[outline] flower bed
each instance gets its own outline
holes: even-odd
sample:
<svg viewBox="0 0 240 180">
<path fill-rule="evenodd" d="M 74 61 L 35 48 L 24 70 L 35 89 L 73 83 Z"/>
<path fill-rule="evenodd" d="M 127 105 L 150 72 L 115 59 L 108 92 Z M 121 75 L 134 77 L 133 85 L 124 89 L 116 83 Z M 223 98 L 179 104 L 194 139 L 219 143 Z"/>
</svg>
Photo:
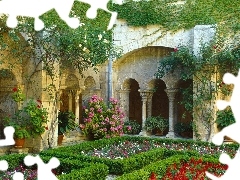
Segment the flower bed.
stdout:
<svg viewBox="0 0 240 180">
<path fill-rule="evenodd" d="M 173 165 L 169 166 L 165 175 L 162 179 L 163 180 L 187 180 L 192 179 L 201 180 L 205 180 L 206 176 L 205 172 L 207 171 L 213 174 L 218 177 L 219 177 L 224 174 L 228 167 L 227 165 L 223 165 L 223 164 L 203 161 L 202 159 L 191 158 L 189 162 L 187 162 L 183 161 L 179 164 L 174 163 Z"/>
<path fill-rule="evenodd" d="M 176 155 L 165 159 L 165 160 L 155 162 L 148 165 L 143 168 L 138 170 L 131 173 L 125 174 L 117 178 L 116 180 L 150 180 L 150 177 L 155 177 L 151 179 L 164 180 L 203 180 L 207 178 L 205 175 L 205 171 L 209 171 L 209 172 L 218 176 L 220 176 L 226 171 L 227 167 L 226 165 L 223 165 L 219 163 L 218 158 L 214 158 L 208 155 L 200 156 L 177 155 Z"/>
<path fill-rule="evenodd" d="M 190 144 L 186 145 L 186 143 L 180 142 L 161 142 L 157 140 L 153 139 L 146 139 L 142 141 L 127 140 L 122 142 L 120 141 L 115 143 L 111 145 L 107 145 L 104 147 L 96 149 L 85 151 L 81 151 L 82 155 L 93 156 L 103 158 L 116 159 L 120 158 L 121 159 L 130 157 L 132 155 L 148 151 L 149 150 L 157 148 L 167 148 L 168 150 L 187 151 L 196 151 L 201 154 L 216 154 L 226 152 L 229 154 L 233 155 L 237 152 L 235 150 L 228 148 L 224 148 L 216 146 L 203 146 L 205 145 L 200 146 L 196 144 Z"/>
<path fill-rule="evenodd" d="M 103 163 L 109 167 L 109 172 L 112 174 L 119 174 L 128 173 L 141 168 L 152 163 L 169 157 L 178 154 L 187 154 L 191 156 L 209 153 L 217 157 L 221 152 L 226 152 L 230 154 L 234 155 L 237 149 L 238 149 L 238 145 L 227 145 L 218 147 L 211 143 L 194 141 L 188 140 L 174 140 L 170 139 L 138 137 L 133 137 L 125 136 L 123 137 L 119 137 L 88 142 L 85 142 L 77 145 L 66 147 L 62 147 L 55 149 L 44 151 L 40 153 L 46 156 L 53 156 L 61 158 L 69 158 L 77 160 L 83 162 L 88 162 Z M 139 145 L 135 150 L 132 145 L 136 145 L 137 141 Z M 147 146 L 151 148 L 146 149 Z M 124 155 L 120 156 L 122 152 Z M 126 143 L 128 141 L 131 143 Z M 109 150 L 115 148 L 114 150 Z M 137 149 L 139 150 L 137 153 Z"/>
<path fill-rule="evenodd" d="M 60 166 L 57 168 L 52 170 L 52 172 L 56 175 L 59 180 L 63 180 L 76 179 L 83 180 L 96 179 L 105 180 L 107 175 L 108 175 L 108 168 L 106 165 L 97 163 L 91 163 L 81 162 L 77 160 L 73 160 L 58 158 L 60 162 Z M 0 179 L 6 180 L 10 180 L 15 172 L 22 172 L 24 175 L 24 179 L 29 180 L 37 180 L 37 167 L 36 165 L 29 167 L 23 165 L 19 165 L 19 164 L 23 164 L 24 155 L 12 154 L 14 155 L 9 155 L 1 156 L 0 159 L 4 159 L 8 161 L 9 167 L 7 171 L 5 172 L 1 172 L 0 170 Z M 42 156 L 41 156 L 41 158 L 46 164 L 51 158 L 52 157 Z"/>
</svg>

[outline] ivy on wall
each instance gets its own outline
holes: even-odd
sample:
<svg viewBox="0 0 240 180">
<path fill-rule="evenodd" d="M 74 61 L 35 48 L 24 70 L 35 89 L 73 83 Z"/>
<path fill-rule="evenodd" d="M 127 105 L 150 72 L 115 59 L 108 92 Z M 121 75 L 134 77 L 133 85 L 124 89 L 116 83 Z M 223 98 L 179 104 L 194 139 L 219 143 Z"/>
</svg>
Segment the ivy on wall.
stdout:
<svg viewBox="0 0 240 180">
<path fill-rule="evenodd" d="M 200 52 L 201 56 L 196 55 L 192 52 L 186 47 L 180 47 L 173 52 L 168 56 L 164 57 L 159 63 L 158 72 L 155 74 L 157 78 L 163 78 L 167 73 L 172 73 L 181 69 L 180 74 L 180 79 L 184 81 L 190 79 L 194 81 L 193 87 L 191 86 L 182 90 L 183 99 L 179 103 L 183 104 L 187 111 L 193 112 L 193 120 L 195 136 L 198 140 L 201 138 L 199 133 L 196 127 L 196 122 L 201 122 L 207 133 L 207 140 L 211 139 L 210 135 L 214 127 L 215 119 L 215 101 L 220 97 L 224 99 L 231 95 L 232 86 L 223 83 L 222 80 L 223 75 L 227 72 L 231 72 L 236 76 L 240 68 L 240 45 L 234 47 L 230 46 L 221 46 L 216 43 L 216 41 L 213 41 L 209 44 L 204 46 Z M 192 90 L 194 90 L 194 95 L 192 91 Z"/>
<path fill-rule="evenodd" d="M 129 0 L 122 5 L 114 5 L 113 9 L 118 12 L 118 19 L 124 19 L 131 26 L 160 25 L 165 29 L 174 31 L 182 29 L 188 29 L 192 28 L 196 25 L 202 25 L 217 24 L 222 26 L 226 29 L 230 30 L 234 32 L 240 30 L 240 9 L 238 0 L 173 0 L 145 0 L 137 1 Z"/>
</svg>

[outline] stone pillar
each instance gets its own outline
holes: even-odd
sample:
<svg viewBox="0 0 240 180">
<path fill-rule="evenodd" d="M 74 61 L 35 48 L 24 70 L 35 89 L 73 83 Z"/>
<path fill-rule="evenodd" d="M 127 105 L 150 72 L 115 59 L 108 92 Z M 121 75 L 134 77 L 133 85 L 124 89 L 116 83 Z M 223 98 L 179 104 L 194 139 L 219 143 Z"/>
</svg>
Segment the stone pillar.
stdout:
<svg viewBox="0 0 240 180">
<path fill-rule="evenodd" d="M 152 93 L 150 92 L 148 97 L 147 104 L 147 117 L 151 117 L 152 115 L 152 101 L 153 91 Z"/>
<path fill-rule="evenodd" d="M 150 95 L 151 97 L 152 91 L 146 90 L 139 90 L 140 94 L 142 98 L 142 129 L 140 133 L 138 134 L 142 136 L 147 136 L 146 129 L 145 131 L 145 126 L 147 111 L 147 101 L 149 97 Z"/>
<path fill-rule="evenodd" d="M 68 111 L 72 111 L 72 97 L 73 99 L 72 95 L 72 91 L 70 90 L 68 94 L 69 100 L 69 106 Z"/>
<path fill-rule="evenodd" d="M 61 96 L 63 92 L 63 89 L 59 89 L 59 91 L 57 93 L 57 104 L 58 112 L 60 110 L 61 102 Z"/>
<path fill-rule="evenodd" d="M 78 90 L 76 91 L 75 92 L 75 114 L 76 118 L 75 116 L 75 121 L 78 125 L 79 123 L 79 110 L 80 106 L 79 101 L 80 97 L 79 99 L 80 91 Z"/>
<path fill-rule="evenodd" d="M 122 109 L 125 115 L 125 120 L 128 119 L 129 119 L 129 97 L 130 89 L 120 89 L 119 92 L 120 100 L 119 98 L 120 102 L 120 106 Z"/>
<path fill-rule="evenodd" d="M 176 136 L 174 132 L 174 129 L 175 121 L 174 117 L 177 117 L 173 114 L 175 114 L 175 107 L 174 103 L 176 92 L 179 90 L 177 89 L 166 89 L 165 91 L 167 94 L 169 101 L 169 131 L 167 135 L 165 136 L 168 138 L 175 138 Z"/>
</svg>

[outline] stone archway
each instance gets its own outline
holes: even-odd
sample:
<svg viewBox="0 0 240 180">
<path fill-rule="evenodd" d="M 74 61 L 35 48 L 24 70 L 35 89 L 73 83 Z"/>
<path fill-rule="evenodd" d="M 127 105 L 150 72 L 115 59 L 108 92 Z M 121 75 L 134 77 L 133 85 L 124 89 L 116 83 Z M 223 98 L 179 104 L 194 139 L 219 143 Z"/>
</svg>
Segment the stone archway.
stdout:
<svg viewBox="0 0 240 180">
<path fill-rule="evenodd" d="M 192 79 L 189 79 L 185 81 L 181 80 L 179 80 L 177 85 L 179 89 L 179 90 L 176 94 L 176 99 L 177 105 L 176 103 L 177 118 L 177 122 L 190 123 L 193 119 L 193 117 L 192 110 L 187 110 L 181 102 L 183 98 L 182 90 L 188 88 L 190 88 L 189 96 L 191 96 L 193 93 L 193 83 Z M 188 103 L 191 103 L 192 105 L 193 101 L 192 101 Z"/>
<path fill-rule="evenodd" d="M 128 84 L 129 82 L 129 90 L 130 88 L 129 97 L 129 120 L 135 120 L 140 124 L 142 124 L 142 103 L 140 93 L 138 90 L 140 89 L 139 86 L 138 82 L 134 79 L 129 79 Z"/>
<path fill-rule="evenodd" d="M 17 87 L 17 81 L 15 75 L 9 70 L 5 69 L 1 69 L 0 72 L 0 139 L 5 138 L 3 132 L 3 118 L 14 113 L 17 108 L 17 103 L 13 101 L 11 97 L 12 89 L 15 87 Z"/>
<path fill-rule="evenodd" d="M 149 85 L 149 89 L 153 89 L 154 90 L 152 98 L 151 113 L 152 114 L 148 114 L 148 118 L 150 116 L 158 116 L 160 115 L 167 119 L 168 119 L 169 115 L 169 104 L 168 97 L 165 91 L 166 87 L 166 85 L 164 81 L 160 79 L 155 79 L 151 81 L 150 81 Z"/>
<path fill-rule="evenodd" d="M 60 98 L 61 102 L 60 107 L 60 111 L 71 111 L 75 114 L 76 118 L 75 120 L 77 124 L 78 123 L 79 123 L 82 107 L 80 102 L 81 102 L 81 94 L 79 83 L 79 81 L 75 74 L 69 74 L 66 79 L 65 84 L 65 89 L 62 90 L 61 96 Z"/>
<path fill-rule="evenodd" d="M 82 101 L 83 105 L 85 105 L 86 106 L 89 99 L 92 95 L 96 93 L 98 96 L 99 94 L 93 91 L 96 89 L 96 83 L 93 77 L 92 76 L 88 76 L 85 80 L 84 82 L 84 86 L 85 88 L 82 94 L 83 98 L 82 96 Z"/>
</svg>

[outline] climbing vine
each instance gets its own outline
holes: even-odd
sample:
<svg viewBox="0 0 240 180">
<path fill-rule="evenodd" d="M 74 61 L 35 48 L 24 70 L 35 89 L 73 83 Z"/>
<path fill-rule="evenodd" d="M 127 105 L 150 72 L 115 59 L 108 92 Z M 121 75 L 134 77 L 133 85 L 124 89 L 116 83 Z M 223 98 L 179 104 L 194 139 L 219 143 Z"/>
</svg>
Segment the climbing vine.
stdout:
<svg viewBox="0 0 240 180">
<path fill-rule="evenodd" d="M 139 1 L 129 0 L 122 5 L 114 5 L 113 9 L 119 13 L 118 16 L 119 19 L 124 19 L 131 26 L 161 25 L 163 29 L 173 31 L 184 29 L 188 29 L 192 28 L 196 25 L 203 25 L 218 24 L 218 26 L 224 27 L 226 33 L 230 30 L 233 32 L 236 32 L 240 30 L 240 22 L 239 17 L 240 15 L 239 2 L 234 0 L 215 0 L 211 1 L 207 0 L 143 0 Z"/>
<path fill-rule="evenodd" d="M 15 72 L 19 72 L 19 76 L 22 76 L 22 83 L 28 98 L 38 98 L 48 96 L 51 100 L 51 118 L 47 136 L 48 142 L 48 147 L 54 146 L 54 136 L 57 125 L 57 117 L 59 98 L 58 90 L 61 85 L 57 80 L 65 69 L 77 70 L 81 75 L 82 72 L 92 66 L 97 71 L 97 65 L 104 63 L 108 59 L 110 52 L 112 56 L 117 56 L 119 53 L 114 50 L 112 43 L 112 31 L 107 31 L 107 27 L 110 20 L 110 14 L 100 10 L 96 19 L 88 19 L 86 16 L 86 11 L 91 7 L 87 4 L 75 1 L 74 5 L 70 13 L 70 17 L 80 17 L 81 26 L 76 29 L 72 29 L 63 21 L 62 21 L 54 10 L 47 12 L 40 17 L 43 21 L 45 25 L 44 29 L 40 31 L 34 31 L 34 18 L 18 17 L 19 22 L 17 28 L 11 29 L 6 26 L 6 22 L 7 16 L 0 16 L 0 67 L 11 71 L 15 69 Z M 46 79 L 47 84 L 43 83 L 41 77 L 47 78 Z M 1 76 L 5 76 L 4 71 L 0 71 L 2 72 Z M 46 72 L 46 76 L 42 75 Z"/>
<path fill-rule="evenodd" d="M 193 112 L 194 128 L 196 138 L 200 140 L 200 135 L 197 129 L 197 124 L 199 121 L 203 125 L 206 132 L 203 136 L 208 136 L 203 138 L 209 140 L 211 133 L 213 129 L 216 118 L 215 105 L 215 101 L 220 98 L 228 98 L 231 94 L 232 85 L 227 85 L 222 82 L 222 77 L 226 72 L 230 72 L 237 75 L 238 71 L 240 67 L 240 48 L 239 44 L 236 46 L 221 46 L 221 44 L 216 41 L 212 41 L 207 45 L 203 46 L 200 53 L 197 56 L 186 47 L 179 47 L 174 50 L 169 56 L 165 57 L 159 62 L 159 66 L 156 75 L 157 78 L 161 78 L 168 74 L 181 69 L 179 72 L 180 79 L 185 81 L 189 79 L 193 79 L 193 87 L 191 86 L 181 91 L 183 98 L 181 102 L 177 102 L 184 105 L 187 111 Z"/>
</svg>

